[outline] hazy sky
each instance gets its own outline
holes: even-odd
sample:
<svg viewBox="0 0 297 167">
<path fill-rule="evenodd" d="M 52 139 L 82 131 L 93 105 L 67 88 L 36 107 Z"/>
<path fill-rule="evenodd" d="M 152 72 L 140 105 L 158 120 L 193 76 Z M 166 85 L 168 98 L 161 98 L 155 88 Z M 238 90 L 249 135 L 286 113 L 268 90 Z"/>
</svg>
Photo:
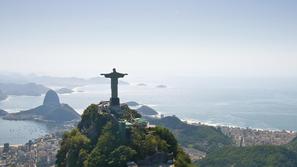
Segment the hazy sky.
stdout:
<svg viewBox="0 0 297 167">
<path fill-rule="evenodd" d="M 44 74 L 66 76 L 93 76 L 102 72 L 108 72 L 115 66 L 121 71 L 136 75 L 145 74 L 203 76 L 297 76 L 297 0 L 291 0 L 141 0 L 109 0 L 103 1 L 79 0 L 0 0 L 0 71 Z"/>
</svg>

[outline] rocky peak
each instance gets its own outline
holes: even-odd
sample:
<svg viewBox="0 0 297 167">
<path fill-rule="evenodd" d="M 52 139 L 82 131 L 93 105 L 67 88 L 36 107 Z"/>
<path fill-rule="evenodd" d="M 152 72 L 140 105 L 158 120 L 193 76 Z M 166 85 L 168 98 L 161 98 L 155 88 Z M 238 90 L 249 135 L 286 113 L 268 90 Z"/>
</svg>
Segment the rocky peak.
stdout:
<svg viewBox="0 0 297 167">
<path fill-rule="evenodd" d="M 60 105 L 60 101 L 58 96 L 56 92 L 52 90 L 48 90 L 48 91 L 45 96 L 44 100 L 43 105 Z"/>
</svg>

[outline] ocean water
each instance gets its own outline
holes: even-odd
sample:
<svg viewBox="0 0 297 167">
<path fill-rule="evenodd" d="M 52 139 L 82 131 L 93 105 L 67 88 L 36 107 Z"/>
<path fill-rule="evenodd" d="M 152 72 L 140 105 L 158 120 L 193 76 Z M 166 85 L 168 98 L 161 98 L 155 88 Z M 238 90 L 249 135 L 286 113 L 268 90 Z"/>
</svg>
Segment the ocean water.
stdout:
<svg viewBox="0 0 297 167">
<path fill-rule="evenodd" d="M 175 115 L 185 120 L 197 121 L 209 124 L 235 126 L 263 129 L 278 130 L 290 130 L 297 131 L 297 82 L 293 79 L 261 79 L 257 80 L 253 79 L 217 79 L 201 78 L 188 82 L 185 78 L 177 80 L 175 79 L 165 81 L 167 88 L 156 88 L 157 82 L 152 82 L 147 84 L 147 86 L 137 86 L 137 82 L 129 85 L 119 85 L 119 94 L 121 102 L 134 101 L 147 105 L 166 115 Z M 110 96 L 110 85 L 90 85 L 76 88 L 77 93 L 60 95 L 61 102 L 69 104 L 81 114 L 85 108 L 92 103 L 98 103 L 103 100 L 108 100 Z M 35 107 L 42 103 L 44 96 L 37 97 L 19 96 L 10 96 L 7 100 L 0 102 L 0 108 L 4 109 L 10 112 L 15 112 Z M 21 138 L 17 136 L 11 136 L 9 131 L 5 130 L 7 126 L 14 130 L 14 127 L 3 123 L 6 120 L 1 120 L 0 125 L 0 135 L 1 133 L 0 143 L 13 137 Z M 41 124 L 36 124 L 28 123 L 28 126 L 32 126 L 38 128 Z M 42 129 L 37 135 L 42 135 L 46 130 Z M 31 138 L 32 129 L 27 138 Z M 6 139 L 1 136 L 8 136 Z M 11 123 L 15 125 L 20 123 Z"/>
<path fill-rule="evenodd" d="M 28 141 L 39 137 L 44 135 L 48 133 L 48 129 L 46 125 L 42 123 L 39 123 L 31 121 L 12 121 L 4 120 L 0 117 L 0 145 L 3 145 L 4 143 L 17 144 L 24 144 L 28 142 Z"/>
</svg>

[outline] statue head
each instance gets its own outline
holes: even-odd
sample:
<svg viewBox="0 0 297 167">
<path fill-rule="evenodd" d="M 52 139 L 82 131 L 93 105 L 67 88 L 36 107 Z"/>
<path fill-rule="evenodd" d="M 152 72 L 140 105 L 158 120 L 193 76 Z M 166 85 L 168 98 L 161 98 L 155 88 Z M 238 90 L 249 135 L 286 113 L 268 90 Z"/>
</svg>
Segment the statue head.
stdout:
<svg viewBox="0 0 297 167">
<path fill-rule="evenodd" d="M 113 68 L 113 72 L 116 72 L 116 68 Z"/>
</svg>

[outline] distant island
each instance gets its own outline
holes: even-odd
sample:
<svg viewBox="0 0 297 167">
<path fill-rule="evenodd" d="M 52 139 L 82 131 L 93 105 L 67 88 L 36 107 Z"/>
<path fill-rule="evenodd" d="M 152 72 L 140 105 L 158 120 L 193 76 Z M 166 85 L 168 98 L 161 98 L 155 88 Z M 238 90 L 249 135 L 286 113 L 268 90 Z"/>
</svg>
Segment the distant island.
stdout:
<svg viewBox="0 0 297 167">
<path fill-rule="evenodd" d="M 1 109 L 0 110 L 0 116 L 4 116 L 8 114 L 9 113 Z"/>
<path fill-rule="evenodd" d="M 142 107 L 136 109 L 138 113 L 140 113 L 142 115 L 158 115 L 158 112 L 153 109 L 152 108 L 145 105 L 140 106 Z"/>
<path fill-rule="evenodd" d="M 128 106 L 133 108 L 134 109 L 140 114 L 144 116 L 147 116 L 158 115 L 158 112 L 152 108 L 148 106 L 144 105 L 142 105 L 134 101 L 131 101 L 124 103 L 128 105 Z"/>
<path fill-rule="evenodd" d="M 138 83 L 137 86 L 147 86 L 147 84 L 143 83 Z"/>
<path fill-rule="evenodd" d="M 167 88 L 167 86 L 165 85 L 157 85 L 156 88 Z"/>
<path fill-rule="evenodd" d="M 141 105 L 140 104 L 134 101 L 130 101 L 125 103 L 128 104 L 126 105 L 133 107 Z"/>
<path fill-rule="evenodd" d="M 5 98 L 5 95 L 9 95 L 24 96 L 22 95 L 29 96 L 39 96 L 45 93 L 50 89 L 42 85 L 34 83 L 19 84 L 15 83 L 0 83 L 0 89 L 4 95 Z M 0 95 L 1 97 L 1 92 Z"/>
<path fill-rule="evenodd" d="M 49 90 L 46 94 L 45 98 L 44 99 L 43 105 L 40 106 L 29 110 L 23 111 L 16 113 L 11 113 L 3 117 L 4 119 L 11 120 L 35 120 L 47 122 L 57 122 L 61 123 L 63 122 L 76 120 L 80 119 L 80 115 L 72 108 L 69 105 L 60 103 L 59 98 L 56 92 L 52 90 Z"/>
<path fill-rule="evenodd" d="M 61 88 L 55 91 L 59 94 L 70 94 L 74 92 L 72 89 L 65 88 Z"/>
</svg>

